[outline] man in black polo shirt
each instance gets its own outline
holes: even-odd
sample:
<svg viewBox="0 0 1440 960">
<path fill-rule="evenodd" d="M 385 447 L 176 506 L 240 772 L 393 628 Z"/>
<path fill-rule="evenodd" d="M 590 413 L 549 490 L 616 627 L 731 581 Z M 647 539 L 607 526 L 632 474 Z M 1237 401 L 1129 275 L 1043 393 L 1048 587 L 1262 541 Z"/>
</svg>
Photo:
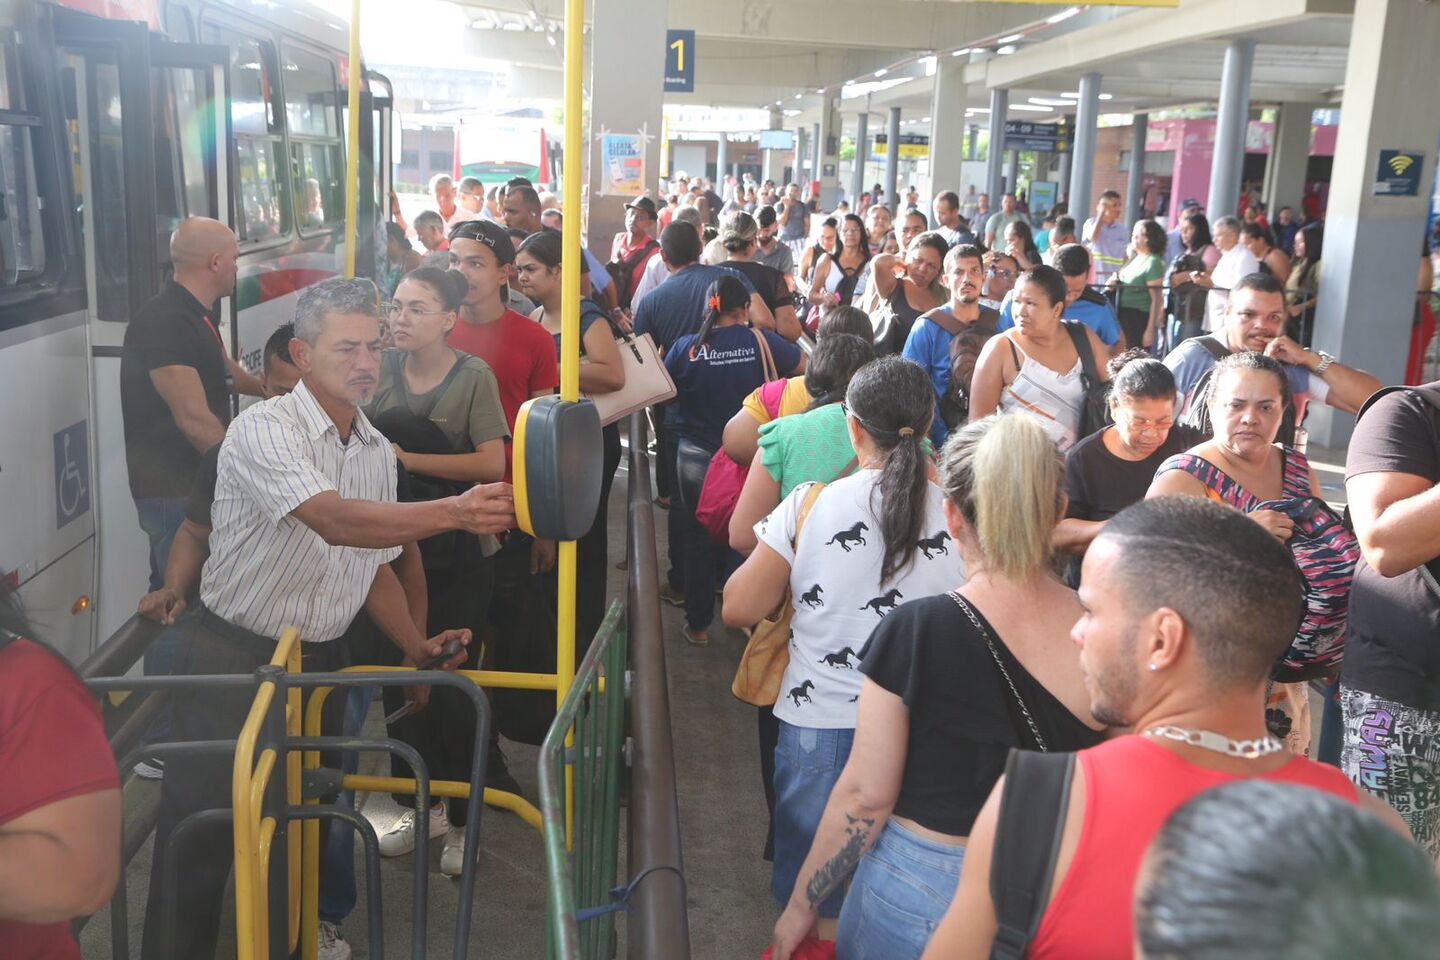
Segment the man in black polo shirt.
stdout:
<svg viewBox="0 0 1440 960">
<path fill-rule="evenodd" d="M 121 368 L 121 399 L 129 483 L 141 526 L 149 539 L 150 591 L 161 587 L 171 545 L 182 520 L 187 496 L 204 453 L 221 442 L 229 419 L 231 389 L 261 397 L 262 385 L 225 353 L 213 304 L 234 292 L 238 247 L 231 229 L 212 219 L 193 218 L 180 223 L 169 243 L 175 278 L 136 313 L 126 330 Z M 145 655 L 146 674 L 169 674 L 175 635 L 168 630 L 155 641 Z M 164 722 L 151 732 L 153 740 L 166 734 Z"/>
</svg>

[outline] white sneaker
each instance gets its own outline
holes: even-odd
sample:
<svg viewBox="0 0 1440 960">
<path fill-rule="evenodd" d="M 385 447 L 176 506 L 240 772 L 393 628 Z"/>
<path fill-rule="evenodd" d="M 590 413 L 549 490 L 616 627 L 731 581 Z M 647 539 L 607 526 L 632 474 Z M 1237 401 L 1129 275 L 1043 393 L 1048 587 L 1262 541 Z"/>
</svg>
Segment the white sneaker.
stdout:
<svg viewBox="0 0 1440 960">
<path fill-rule="evenodd" d="M 350 960 L 352 953 L 351 947 L 341 935 L 336 924 L 323 920 L 319 922 L 318 933 L 318 960 Z"/>
<path fill-rule="evenodd" d="M 162 780 L 164 775 L 164 760 L 156 757 L 150 757 L 137 762 L 133 768 L 134 773 L 142 779 L 154 781 Z"/>
<path fill-rule="evenodd" d="M 446 877 L 460 877 L 465 864 L 465 827 L 450 827 L 447 833 L 440 861 L 440 872 Z"/>
<path fill-rule="evenodd" d="M 390 830 L 379 838 L 379 851 L 382 856 L 389 857 L 401 856 L 411 853 L 415 847 L 415 812 L 408 809 Z M 448 818 L 445 805 L 441 803 L 430 810 L 428 829 L 429 840 L 445 836 L 449 828 Z"/>
</svg>

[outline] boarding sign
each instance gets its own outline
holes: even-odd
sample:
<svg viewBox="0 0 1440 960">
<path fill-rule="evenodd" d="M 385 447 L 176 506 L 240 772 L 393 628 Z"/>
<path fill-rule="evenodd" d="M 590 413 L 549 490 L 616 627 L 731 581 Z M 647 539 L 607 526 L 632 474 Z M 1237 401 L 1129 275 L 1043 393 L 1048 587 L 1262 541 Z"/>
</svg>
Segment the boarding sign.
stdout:
<svg viewBox="0 0 1440 960">
<path fill-rule="evenodd" d="M 695 48 L 696 32 L 692 30 L 668 30 L 666 38 L 666 54 L 664 80 L 664 92 L 669 93 L 693 92 L 695 87 Z"/>
<path fill-rule="evenodd" d="M 1062 124 L 1044 124 L 1021 121 L 1005 121 L 1005 148 L 1009 150 L 1030 151 L 1050 153 L 1068 153 L 1070 148 L 1070 139 L 1068 129 Z"/>
</svg>

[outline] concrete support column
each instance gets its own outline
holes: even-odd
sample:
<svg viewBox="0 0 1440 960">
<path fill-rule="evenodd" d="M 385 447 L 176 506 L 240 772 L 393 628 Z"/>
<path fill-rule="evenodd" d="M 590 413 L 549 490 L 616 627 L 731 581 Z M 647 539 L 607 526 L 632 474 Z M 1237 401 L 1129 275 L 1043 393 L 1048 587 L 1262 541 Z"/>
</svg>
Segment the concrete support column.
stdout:
<svg viewBox="0 0 1440 960">
<path fill-rule="evenodd" d="M 901 205 L 898 191 L 899 173 L 899 151 L 901 108 L 897 106 L 889 109 L 887 125 L 887 145 L 885 167 L 884 191 L 887 201 L 893 205 L 892 211 L 898 222 L 901 215 Z"/>
<path fill-rule="evenodd" d="M 775 150 L 763 150 L 762 155 L 762 173 L 761 180 L 779 180 L 781 164 Z M 783 115 L 778 108 L 771 108 L 769 112 L 769 124 L 768 129 L 773 130 L 783 129 Z"/>
<path fill-rule="evenodd" d="M 722 133 L 718 136 L 717 143 L 716 174 L 714 179 L 716 192 L 724 198 L 724 183 L 725 177 L 728 172 L 728 134 Z"/>
<path fill-rule="evenodd" d="M 807 156 L 807 147 L 808 135 L 807 128 L 803 126 L 798 126 L 795 132 L 795 154 L 794 169 L 792 175 L 793 182 L 801 185 L 803 190 L 803 184 L 806 178 L 805 173 L 805 167 Z"/>
<path fill-rule="evenodd" d="M 1269 212 L 1269 218 L 1273 223 L 1279 207 L 1288 205 L 1295 208 L 1298 220 L 1309 158 L 1312 129 L 1311 123 L 1315 104 L 1285 103 L 1278 110 L 1271 150 L 1267 163 L 1264 196 Z"/>
<path fill-rule="evenodd" d="M 1069 212 L 1075 219 L 1078 233 L 1084 222 L 1093 212 L 1092 190 L 1101 80 L 1100 75 L 1094 72 L 1085 74 L 1080 78 L 1075 130 L 1073 137 Z"/>
<path fill-rule="evenodd" d="M 840 184 L 838 172 L 841 133 L 843 118 L 839 110 L 839 87 L 827 87 L 821 93 L 821 121 L 818 127 L 816 143 L 816 178 L 821 182 L 821 209 L 831 210 L 838 204 L 840 193 Z M 858 199 L 858 195 L 850 201 L 852 209 Z"/>
<path fill-rule="evenodd" d="M 960 58 L 940 57 L 937 61 L 930 112 L 931 120 L 929 151 L 929 164 L 932 194 L 948 189 L 964 193 L 961 182 L 961 167 L 964 156 L 964 114 L 966 98 L 964 71 L 966 65 Z"/>
<path fill-rule="evenodd" d="M 1225 54 L 1217 116 L 1214 149 L 1206 214 L 1212 223 L 1218 217 L 1236 214 L 1242 181 L 1246 130 L 1249 119 L 1250 89 L 1255 47 L 1255 40 L 1241 39 L 1231 42 Z"/>
<path fill-rule="evenodd" d="M 1014 193 L 1017 189 L 1017 185 L 1019 169 L 1019 150 L 1008 150 L 1007 155 L 1005 191 Z"/>
<path fill-rule="evenodd" d="M 1008 109 L 1008 89 L 997 89 L 990 90 L 989 142 L 987 152 L 987 168 L 985 186 L 985 192 L 989 195 L 991 211 L 1000 210 L 1000 198 L 1003 192 L 1003 159 L 1005 151 L 1005 122 Z"/>
<path fill-rule="evenodd" d="M 1132 227 L 1134 223 L 1143 218 L 1143 210 L 1141 193 L 1149 115 L 1145 112 L 1133 116 L 1131 146 L 1131 162 L 1123 204 L 1123 208 L 1126 212 L 1125 222 Z"/>
<path fill-rule="evenodd" d="M 645 152 L 643 185 L 647 194 L 655 196 L 663 131 L 663 98 L 667 0 L 594 0 L 592 38 L 600 42 L 592 44 L 591 129 L 641 134 Z M 624 230 L 625 204 L 634 198 L 623 196 L 600 196 L 607 174 L 599 159 L 599 143 L 594 141 L 586 147 L 589 157 L 588 223 L 587 244 L 600 259 L 608 261 L 613 235 Z"/>
<path fill-rule="evenodd" d="M 1436 175 L 1436 145 L 1440 138 L 1440 111 L 1416 108 L 1418 91 L 1433 89 L 1433 51 L 1440 42 L 1440 6 L 1404 0 L 1366 0 L 1365 15 L 1354 18 L 1344 84 L 1345 99 L 1339 127 L 1326 218 L 1324 263 L 1318 295 L 1314 346 L 1334 354 L 1348 366 L 1366 369 L 1387 385 L 1402 382 L 1415 310 L 1416 277 L 1430 191 Z M 1375 182 L 1393 171 L 1379 167 L 1380 150 L 1404 150 L 1422 157 L 1412 168 L 1420 183 L 1416 196 L 1376 195 Z M 1307 423 L 1313 442 L 1334 447 L 1347 442 L 1354 419 L 1314 404 Z"/>
<path fill-rule="evenodd" d="M 810 127 L 810 146 L 808 155 L 810 179 L 818 179 L 820 175 L 820 157 L 823 150 L 821 136 L 821 124 L 817 122 Z"/>
<path fill-rule="evenodd" d="M 1072 160 L 1074 152 L 1073 132 L 1075 128 L 1076 120 L 1075 115 L 1066 115 L 1063 119 L 1065 129 L 1071 133 L 1070 140 L 1070 149 L 1063 153 L 1059 154 L 1056 173 L 1057 187 L 1057 197 L 1060 202 L 1069 203 L 1072 178 Z"/>
<path fill-rule="evenodd" d="M 857 126 L 855 138 L 855 158 L 851 182 L 852 208 L 858 203 L 858 199 L 866 189 L 865 178 L 865 167 L 869 155 L 868 142 L 868 112 L 863 111 L 857 115 Z"/>
</svg>

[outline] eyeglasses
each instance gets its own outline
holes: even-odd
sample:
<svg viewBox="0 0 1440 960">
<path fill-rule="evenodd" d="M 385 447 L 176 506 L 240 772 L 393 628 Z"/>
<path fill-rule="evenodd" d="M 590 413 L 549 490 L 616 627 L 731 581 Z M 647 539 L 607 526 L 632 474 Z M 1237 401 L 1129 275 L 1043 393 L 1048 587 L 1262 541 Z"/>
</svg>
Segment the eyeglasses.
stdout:
<svg viewBox="0 0 1440 960">
<path fill-rule="evenodd" d="M 381 305 L 382 313 L 391 320 L 398 319 L 403 316 L 407 316 L 413 319 L 420 319 L 430 316 L 439 316 L 449 312 L 445 310 L 421 310 L 413 306 L 393 301 L 387 301 Z"/>
</svg>

